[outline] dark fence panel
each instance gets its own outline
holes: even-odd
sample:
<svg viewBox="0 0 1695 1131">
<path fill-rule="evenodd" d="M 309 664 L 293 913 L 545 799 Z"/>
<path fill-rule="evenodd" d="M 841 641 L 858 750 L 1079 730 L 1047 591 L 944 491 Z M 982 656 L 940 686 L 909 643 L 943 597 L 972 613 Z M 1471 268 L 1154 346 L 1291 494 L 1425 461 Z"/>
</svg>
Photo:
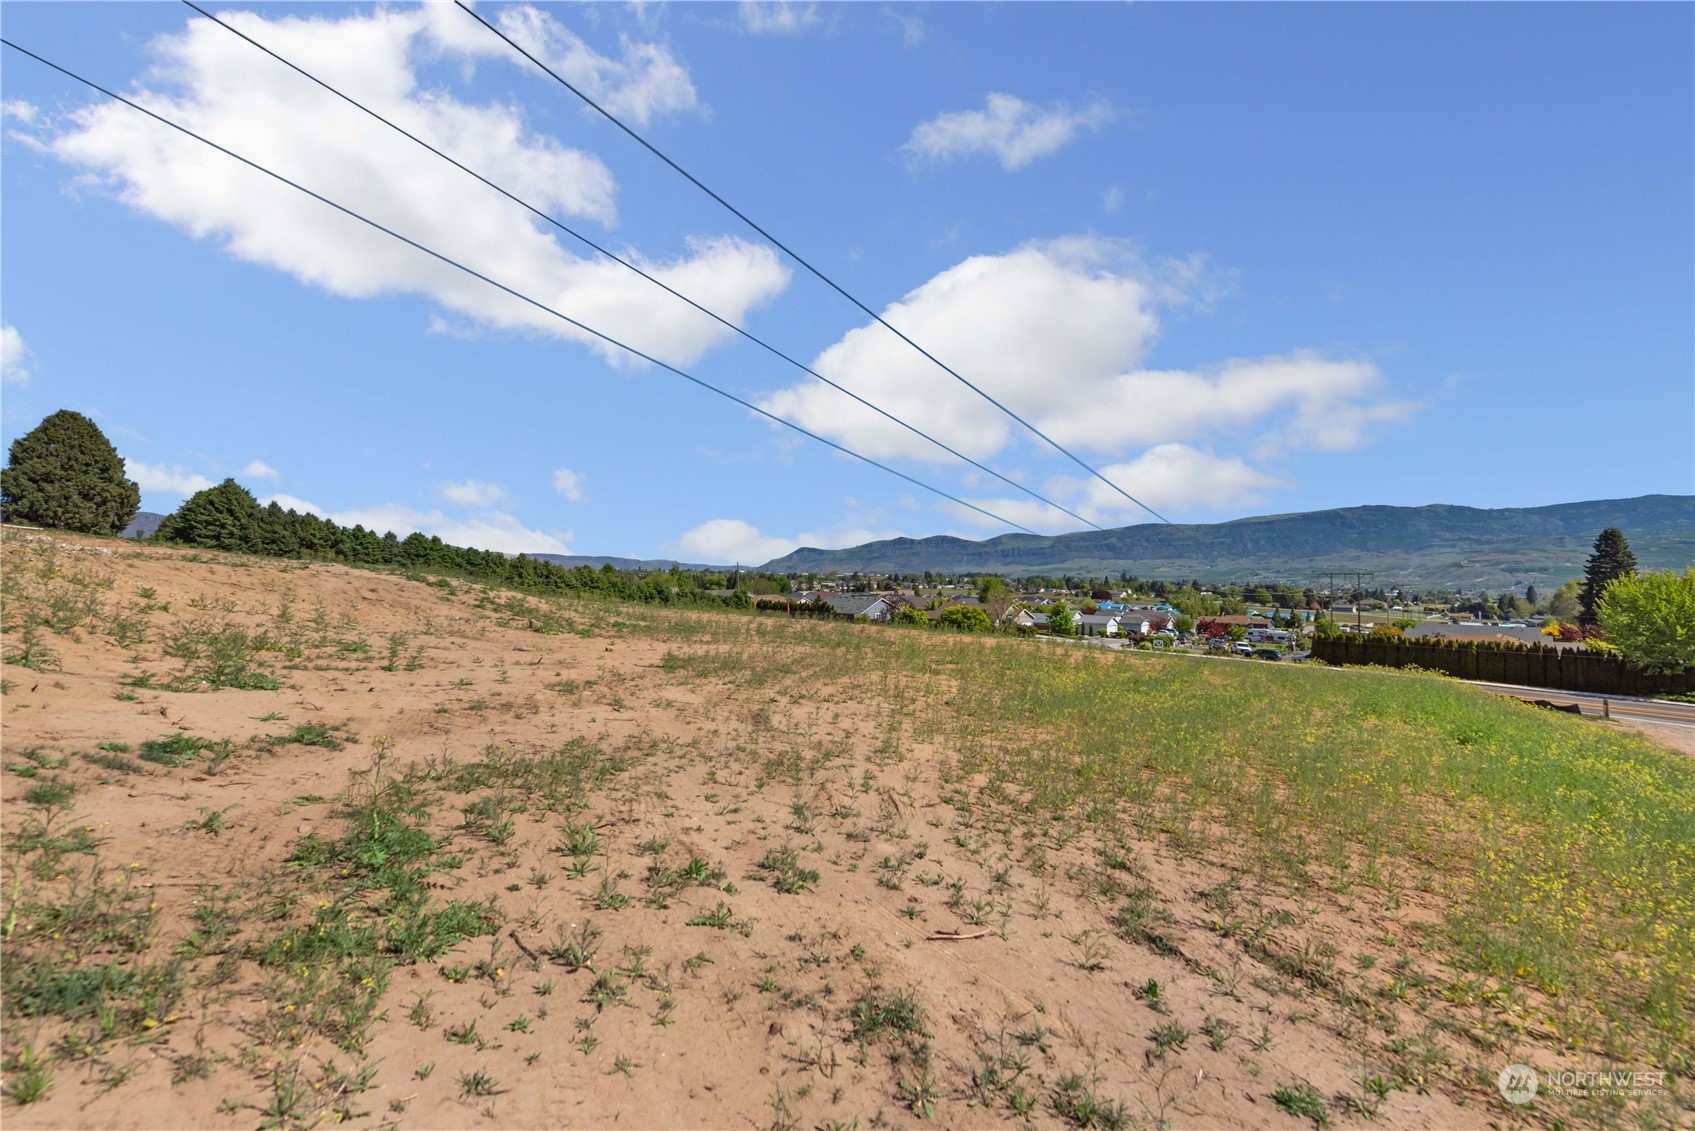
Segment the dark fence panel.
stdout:
<svg viewBox="0 0 1695 1131">
<path fill-rule="evenodd" d="M 1695 694 L 1695 668 L 1679 673 L 1655 675 L 1637 671 L 1615 654 L 1556 648 L 1544 645 L 1517 645 L 1493 642 L 1428 641 L 1342 634 L 1316 637 L 1312 648 L 1313 656 L 1335 665 L 1415 666 L 1447 673 L 1460 678 L 1601 694 L 1630 695 Z"/>
</svg>

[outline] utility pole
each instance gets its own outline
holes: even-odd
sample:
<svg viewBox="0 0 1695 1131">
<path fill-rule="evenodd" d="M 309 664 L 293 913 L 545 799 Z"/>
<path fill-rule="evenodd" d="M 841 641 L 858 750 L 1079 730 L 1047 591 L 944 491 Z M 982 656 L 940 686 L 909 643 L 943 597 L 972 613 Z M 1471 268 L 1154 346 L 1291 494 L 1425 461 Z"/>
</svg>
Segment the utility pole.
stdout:
<svg viewBox="0 0 1695 1131">
<path fill-rule="evenodd" d="M 1356 631 L 1362 627 L 1362 615 L 1361 611 L 1363 590 L 1363 578 L 1368 577 L 1375 577 L 1373 573 L 1356 572 L 1354 573 L 1355 581 L 1355 591 Z"/>
</svg>

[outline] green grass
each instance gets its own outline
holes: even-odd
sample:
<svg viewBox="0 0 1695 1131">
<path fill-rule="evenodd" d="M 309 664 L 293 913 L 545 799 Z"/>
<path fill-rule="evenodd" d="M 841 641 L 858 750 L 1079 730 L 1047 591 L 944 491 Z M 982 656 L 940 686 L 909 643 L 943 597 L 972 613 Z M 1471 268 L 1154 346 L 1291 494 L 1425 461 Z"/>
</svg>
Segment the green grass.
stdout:
<svg viewBox="0 0 1695 1131">
<path fill-rule="evenodd" d="M 51 1058 L 46 1052 L 38 1051 L 32 1041 L 26 1041 L 16 1054 L 7 1058 L 5 1066 L 5 1094 L 16 1104 L 25 1105 L 37 1102 L 45 1096 L 52 1086 L 52 1076 L 48 1069 Z"/>
<path fill-rule="evenodd" d="M 815 869 L 801 868 L 797 851 L 791 845 L 769 850 L 756 865 L 779 892 L 786 894 L 797 894 L 818 883 L 820 875 Z"/>
<path fill-rule="evenodd" d="M 212 757 L 227 756 L 233 749 L 233 744 L 226 740 L 216 743 L 211 740 L 182 733 L 178 733 L 142 742 L 138 756 L 141 760 L 172 768 L 179 768 L 193 763 L 204 750 L 213 750 Z"/>
<path fill-rule="evenodd" d="M 104 748 L 109 745 L 119 745 L 128 750 L 127 744 L 102 744 L 102 750 L 97 752 L 80 752 L 79 757 L 85 761 L 109 770 L 129 774 L 144 772 L 144 767 L 138 762 L 120 753 L 110 752 Z"/>
<path fill-rule="evenodd" d="M 1279 1109 L 1291 1115 L 1311 1119 L 1316 1127 L 1325 1127 L 1331 1123 L 1328 1102 L 1313 1086 L 1303 1084 L 1296 1086 L 1279 1086 L 1272 1094 L 1273 1101 Z"/>
<path fill-rule="evenodd" d="M 929 1036 L 925 1011 L 911 992 L 905 991 L 886 993 L 871 986 L 850 1007 L 848 1018 L 851 1036 L 858 1041 L 873 1041 L 886 1034 L 902 1037 L 924 1038 Z"/>
<path fill-rule="evenodd" d="M 1313 885 L 1387 911 L 1413 891 L 1434 892 L 1444 910 L 1429 946 L 1458 969 L 1558 997 L 1548 1020 L 1563 1041 L 1609 1041 L 1689 1069 L 1695 1000 L 1695 761 L 1592 721 L 1554 715 L 1441 677 L 1421 673 L 1281 667 L 1085 652 L 1008 639 L 981 641 L 823 622 L 674 614 L 627 608 L 629 627 L 667 640 L 667 668 L 685 678 L 732 682 L 742 693 L 831 682 L 852 671 L 856 689 L 877 696 L 911 741 L 936 743 L 946 753 L 951 801 L 964 808 L 987 803 L 1008 808 L 1035 834 L 1092 828 L 1104 839 L 1164 840 L 1188 854 L 1227 856 L 1293 893 Z M 1151 893 L 1131 888 L 1114 920 L 1121 936 L 1161 949 L 1172 923 Z M 773 879 L 785 875 L 775 851 L 762 864 Z M 1134 735 L 1118 723 L 1134 703 Z"/>
<path fill-rule="evenodd" d="M 260 749 L 273 750 L 284 745 L 295 744 L 332 750 L 342 749 L 348 742 L 357 742 L 356 738 L 341 732 L 345 730 L 345 726 L 319 723 L 309 723 L 298 726 L 286 734 L 266 737 L 258 741 Z"/>
<path fill-rule="evenodd" d="M 217 688 L 256 690 L 277 690 L 280 682 L 259 666 L 260 654 L 278 650 L 278 643 L 263 632 L 253 632 L 230 621 L 202 617 L 179 622 L 163 648 L 164 655 L 182 660 L 183 666 L 178 682 L 184 689 L 199 685 Z"/>
</svg>

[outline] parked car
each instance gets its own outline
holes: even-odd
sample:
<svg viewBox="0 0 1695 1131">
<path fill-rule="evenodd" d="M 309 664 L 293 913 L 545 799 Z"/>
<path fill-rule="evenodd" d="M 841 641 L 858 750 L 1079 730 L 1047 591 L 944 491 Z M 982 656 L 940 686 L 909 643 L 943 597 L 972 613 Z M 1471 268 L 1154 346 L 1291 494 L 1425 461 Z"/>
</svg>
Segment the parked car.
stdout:
<svg viewBox="0 0 1695 1131">
<path fill-rule="evenodd" d="M 1267 660 L 1278 661 L 1282 660 L 1282 654 L 1275 649 L 1267 648 L 1261 648 L 1257 649 L 1253 649 L 1252 653 L 1255 657 Z"/>
<path fill-rule="evenodd" d="M 1231 649 L 1233 653 L 1241 655 L 1251 655 L 1254 651 L 1252 645 L 1245 641 L 1237 641 L 1233 644 Z"/>
</svg>

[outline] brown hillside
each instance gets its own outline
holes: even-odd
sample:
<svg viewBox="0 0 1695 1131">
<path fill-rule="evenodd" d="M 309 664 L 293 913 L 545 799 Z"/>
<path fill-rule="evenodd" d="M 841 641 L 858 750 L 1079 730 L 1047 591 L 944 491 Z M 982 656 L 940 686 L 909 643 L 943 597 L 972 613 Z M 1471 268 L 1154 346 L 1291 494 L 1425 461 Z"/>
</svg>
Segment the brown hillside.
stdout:
<svg viewBox="0 0 1695 1131">
<path fill-rule="evenodd" d="M 1162 835 L 1102 842 L 1086 822 L 1034 824 L 959 778 L 954 740 L 913 720 L 945 708 L 947 672 L 931 673 L 923 706 L 881 677 L 757 657 L 762 634 L 886 629 L 778 624 L 750 617 L 554 602 L 331 565 L 267 561 L 6 529 L 7 605 L 51 615 L 26 633 L 9 617 L 4 688 L 7 1127 L 305 1127 L 335 1121 L 410 1128 L 909 1127 L 928 1115 L 944 1126 L 1307 1128 L 1272 1097 L 1309 1088 L 1335 1122 L 1391 1128 L 1505 1127 L 1518 1119 L 1485 1082 L 1496 1060 L 1465 1036 L 1479 1008 L 1375 992 L 1440 970 L 1415 942 L 1443 912 L 1436 895 L 1411 891 L 1393 914 L 1376 914 L 1329 889 L 1297 890 L 1243 867 L 1229 849 L 1187 854 Z M 1515 1038 L 1554 1056 L 1532 1026 Z M 1361 1079 L 1394 1081 L 1381 1102 Z"/>
</svg>

